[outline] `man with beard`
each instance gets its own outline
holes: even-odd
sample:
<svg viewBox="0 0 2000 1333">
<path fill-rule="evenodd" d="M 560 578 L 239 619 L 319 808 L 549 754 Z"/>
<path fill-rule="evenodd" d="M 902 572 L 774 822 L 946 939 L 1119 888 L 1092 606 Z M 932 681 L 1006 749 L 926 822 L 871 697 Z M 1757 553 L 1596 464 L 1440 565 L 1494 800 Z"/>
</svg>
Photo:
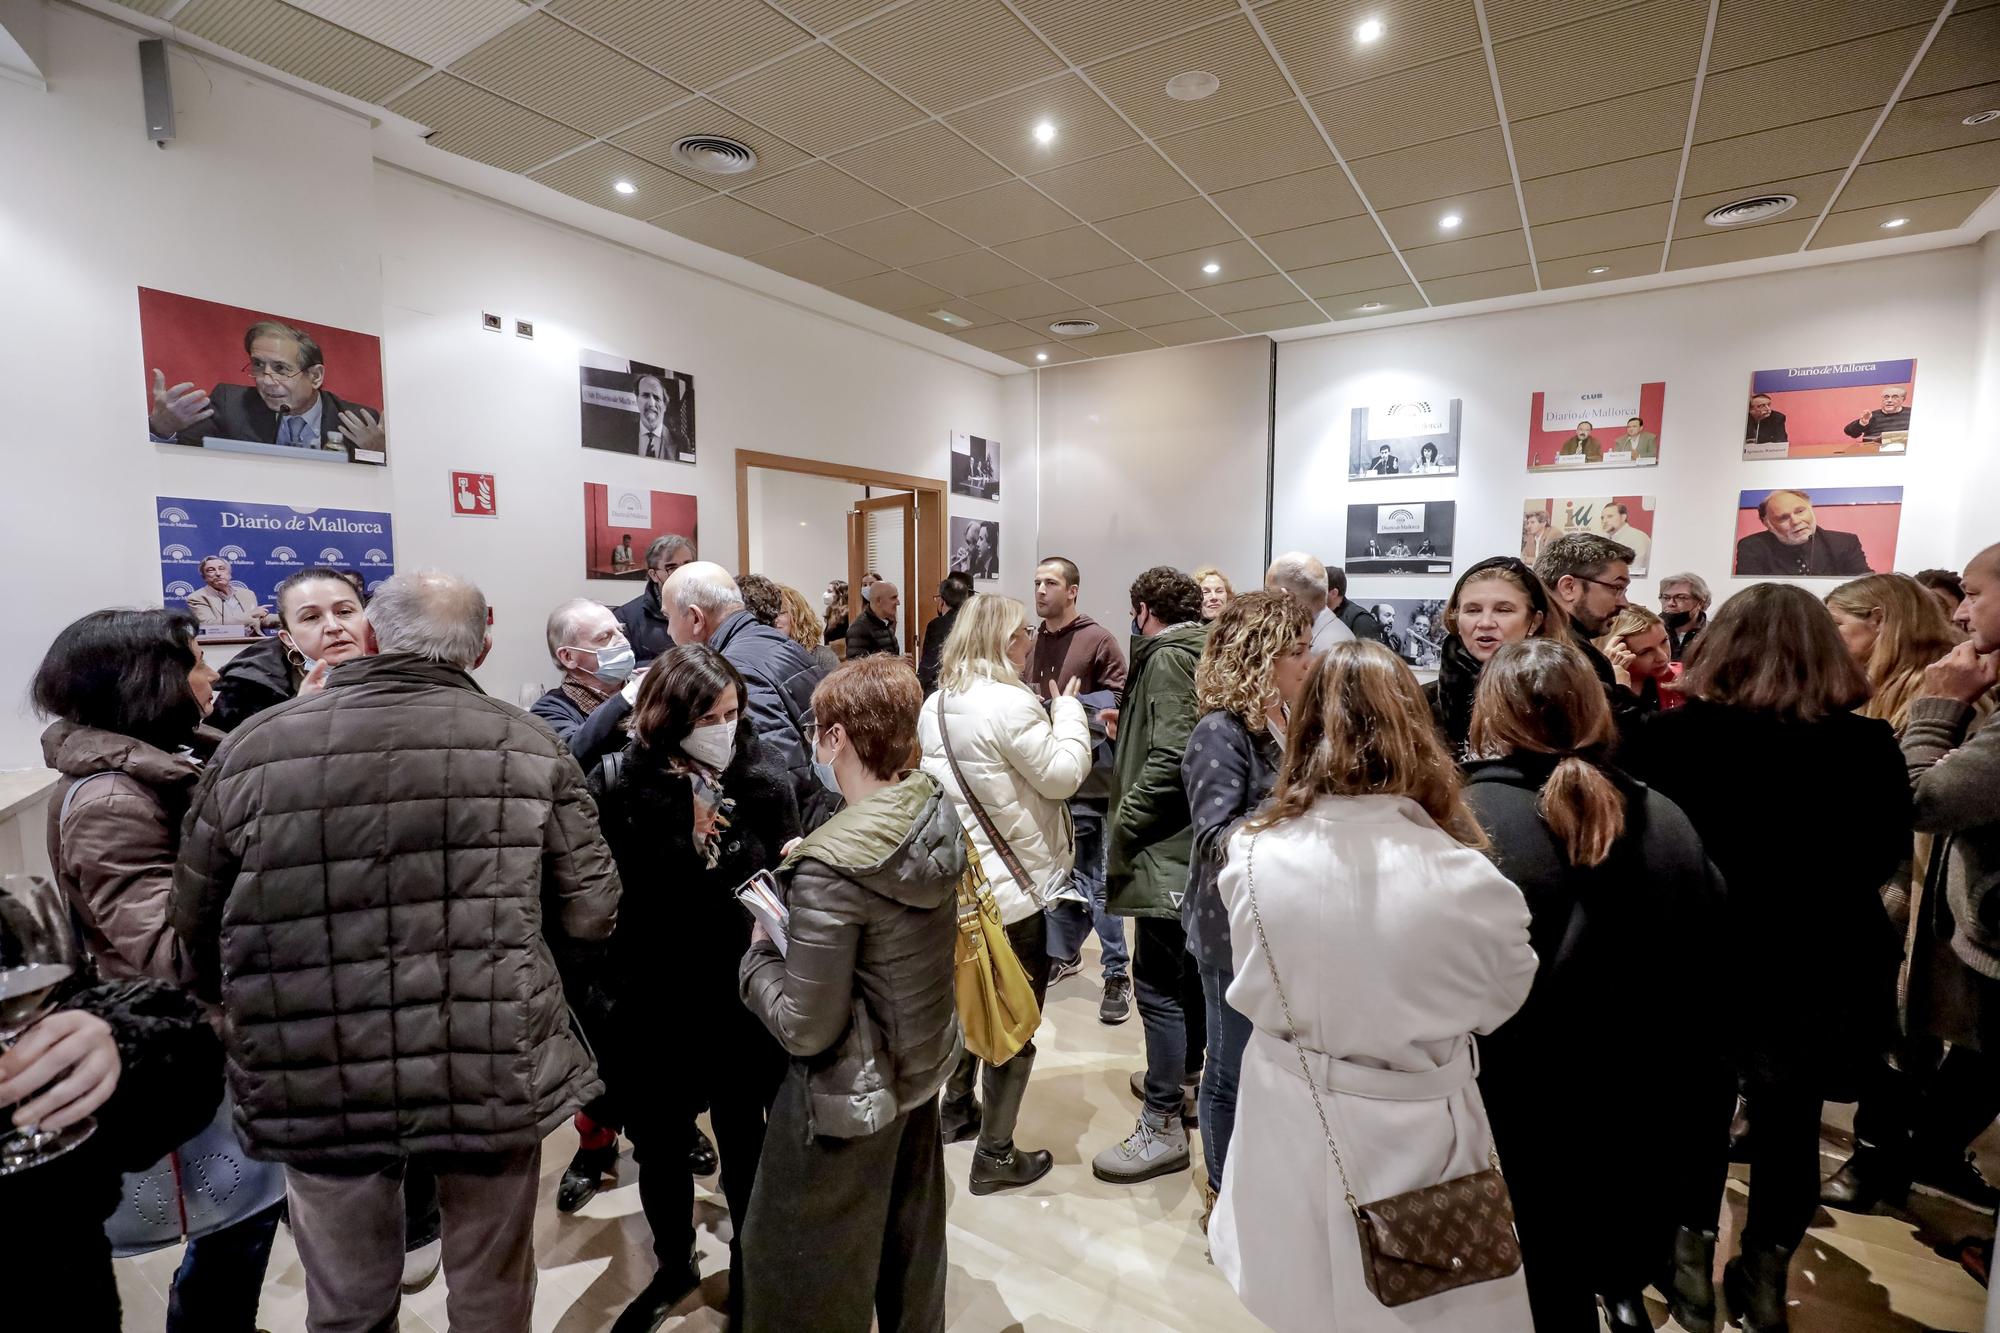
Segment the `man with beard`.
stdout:
<svg viewBox="0 0 2000 1333">
<path fill-rule="evenodd" d="M 348 450 L 351 456 L 373 454 L 366 461 L 381 462 L 386 437 L 379 408 L 345 401 L 324 388 L 326 373 L 322 351 L 309 333 L 275 321 L 259 321 L 248 329 L 243 339 L 252 385 L 219 384 L 205 393 L 187 381 L 168 387 L 163 371 L 154 368 L 149 433 L 154 442 L 198 445 L 209 438 L 263 443 L 304 450 Z"/>
<path fill-rule="evenodd" d="M 1860 538 L 1852 533 L 1819 528 L 1810 496 L 1797 490 L 1773 490 L 1762 500 L 1758 511 L 1767 531 L 1746 536 L 1737 542 L 1734 572 L 1740 576 L 1851 576 L 1871 573 Z"/>
<path fill-rule="evenodd" d="M 1746 428 L 1746 444 L 1777 443 L 1788 442 L 1785 413 L 1774 409 L 1771 397 L 1767 394 L 1757 393 L 1749 401 Z"/>
<path fill-rule="evenodd" d="M 1712 603 L 1712 595 L 1705 579 L 1691 571 L 1662 577 L 1660 584 L 1661 618 L 1668 632 L 1671 660 L 1675 663 L 1682 662 L 1690 646 L 1707 623 L 1706 611 Z"/>
</svg>

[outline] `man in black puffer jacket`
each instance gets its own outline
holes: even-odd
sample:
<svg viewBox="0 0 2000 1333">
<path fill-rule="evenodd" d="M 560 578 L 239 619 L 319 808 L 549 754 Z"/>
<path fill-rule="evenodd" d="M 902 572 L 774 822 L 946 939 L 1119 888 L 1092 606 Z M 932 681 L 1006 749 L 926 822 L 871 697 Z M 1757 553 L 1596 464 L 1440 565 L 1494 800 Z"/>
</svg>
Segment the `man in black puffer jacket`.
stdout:
<svg viewBox="0 0 2000 1333">
<path fill-rule="evenodd" d="M 483 595 L 451 575 L 420 572 L 390 579 L 368 609 L 380 654 L 337 666 L 322 692 L 251 718 L 218 750 L 191 805 L 176 882 L 173 923 L 187 944 L 198 994 L 222 1004 L 237 1134 L 256 1157 L 286 1164 L 292 1229 L 305 1269 L 310 1318 L 315 1327 L 393 1327 L 403 1260 L 403 1174 L 411 1157 L 432 1159 L 442 1202 L 454 1325 L 526 1333 L 535 1285 L 532 1233 L 541 1139 L 602 1086 L 572 1023 L 551 952 L 554 942 L 606 940 L 614 921 L 620 885 L 577 764 L 542 722 L 483 694 L 468 673 L 490 648 Z"/>
<path fill-rule="evenodd" d="M 772 752 L 791 780 L 805 828 L 814 829 L 838 808 L 838 798 L 824 788 L 813 772 L 809 734 L 813 723 L 812 692 L 827 673 L 797 642 L 747 612 L 734 577 L 713 562 L 696 562 L 682 567 L 666 583 L 662 597 L 675 643 L 704 643 L 722 655 L 744 677 L 747 697 L 743 706 L 758 737 Z"/>
</svg>

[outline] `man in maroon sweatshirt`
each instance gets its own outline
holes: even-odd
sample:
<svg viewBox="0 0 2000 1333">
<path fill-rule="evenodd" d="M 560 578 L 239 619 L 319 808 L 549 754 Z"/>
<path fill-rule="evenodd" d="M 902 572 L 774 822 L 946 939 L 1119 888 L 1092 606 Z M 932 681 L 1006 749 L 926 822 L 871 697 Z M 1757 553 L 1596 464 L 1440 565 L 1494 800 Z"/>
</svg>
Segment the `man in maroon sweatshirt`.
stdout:
<svg viewBox="0 0 2000 1333">
<path fill-rule="evenodd" d="M 1074 561 L 1055 555 L 1040 562 L 1035 572 L 1035 610 L 1041 620 L 1028 663 L 1029 684 L 1044 700 L 1061 693 L 1072 679 L 1080 682 L 1080 696 L 1114 740 L 1117 711 L 1125 688 L 1127 664 L 1116 636 L 1077 609 L 1080 573 Z M 1075 882 L 1091 899 L 1088 913 L 1077 902 L 1060 902 L 1049 913 L 1050 952 L 1056 969 L 1051 982 L 1078 969 L 1082 941 L 1093 925 L 1100 941 L 1105 979 L 1099 1020 L 1114 1025 L 1128 1020 L 1131 1010 L 1131 986 L 1124 920 L 1105 913 L 1105 854 L 1104 827 L 1109 795 L 1108 778 L 1093 772 L 1070 804 L 1076 837 Z"/>
</svg>

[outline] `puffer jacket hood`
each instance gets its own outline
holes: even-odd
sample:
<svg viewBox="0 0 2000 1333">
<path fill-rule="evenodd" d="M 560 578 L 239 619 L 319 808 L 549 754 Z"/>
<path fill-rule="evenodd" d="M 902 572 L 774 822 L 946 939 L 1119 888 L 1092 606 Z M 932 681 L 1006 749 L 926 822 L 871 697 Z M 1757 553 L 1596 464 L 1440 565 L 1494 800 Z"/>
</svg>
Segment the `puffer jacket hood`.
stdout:
<svg viewBox="0 0 2000 1333">
<path fill-rule="evenodd" d="M 1155 654 L 1173 652 L 1189 655 L 1198 663 L 1211 627 L 1209 623 L 1196 620 L 1175 625 L 1153 636 L 1137 636 L 1133 638 L 1130 656 L 1132 677 L 1136 677 Z"/>
<path fill-rule="evenodd" d="M 780 868 L 787 871 L 806 859 L 821 862 L 844 878 L 908 908 L 932 909 L 954 898 L 956 885 L 967 864 L 962 827 L 937 781 L 924 772 L 914 772 L 903 780 L 841 810 L 792 849 Z"/>
<path fill-rule="evenodd" d="M 59 719 L 44 731 L 42 742 L 45 764 L 71 779 L 109 772 L 122 773 L 151 788 L 191 786 L 200 774 L 196 761 L 187 754 L 167 752 L 134 737 Z M 207 745 L 197 747 L 211 750 L 220 738 L 211 732 L 200 737 Z"/>
</svg>

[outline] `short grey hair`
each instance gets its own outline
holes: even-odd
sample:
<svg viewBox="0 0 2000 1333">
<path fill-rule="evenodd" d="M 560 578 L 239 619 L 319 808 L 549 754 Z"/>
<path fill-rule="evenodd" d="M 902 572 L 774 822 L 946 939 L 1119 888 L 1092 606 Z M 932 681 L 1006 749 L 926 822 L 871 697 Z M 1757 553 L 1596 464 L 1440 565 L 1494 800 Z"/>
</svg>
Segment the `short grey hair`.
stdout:
<svg viewBox="0 0 2000 1333">
<path fill-rule="evenodd" d="M 444 571 L 423 570 L 395 575 L 378 586 L 366 612 L 382 653 L 401 652 L 470 669 L 483 652 L 488 630 L 488 604 L 478 586 Z"/>
<path fill-rule="evenodd" d="M 1685 586 L 1705 611 L 1712 603 L 1712 594 L 1709 586 L 1703 577 L 1693 572 L 1682 572 L 1662 577 L 1658 583 L 1659 591 L 1663 596 L 1672 586 Z"/>
<path fill-rule="evenodd" d="M 681 609 L 700 609 L 712 623 L 744 607 L 743 597 L 735 579 L 725 568 L 712 562 L 696 561 L 682 566 L 662 587 L 662 604 Z"/>
<path fill-rule="evenodd" d="M 589 598 L 576 598 L 561 604 L 550 613 L 546 626 L 546 638 L 548 650 L 553 660 L 561 646 L 575 646 L 575 638 L 581 630 L 584 617 L 593 610 L 609 613 L 609 608 Z"/>
<path fill-rule="evenodd" d="M 1326 567 L 1320 560 L 1306 552 L 1294 551 L 1276 557 L 1267 570 L 1266 583 L 1276 585 L 1310 610 L 1316 610 L 1324 606 L 1328 598 L 1329 583 Z"/>
<path fill-rule="evenodd" d="M 696 554 L 695 546 L 689 538 L 676 534 L 665 534 L 654 539 L 647 548 L 645 559 L 648 569 L 656 568 L 662 558 L 677 549 L 686 549 L 692 557 Z"/>
<path fill-rule="evenodd" d="M 1535 572 L 1552 591 L 1561 577 L 1570 576 L 1588 580 L 1594 578 L 1613 563 L 1631 564 L 1636 556 L 1632 548 L 1600 534 L 1577 530 L 1559 537 L 1545 548 L 1534 565 Z"/>
</svg>

